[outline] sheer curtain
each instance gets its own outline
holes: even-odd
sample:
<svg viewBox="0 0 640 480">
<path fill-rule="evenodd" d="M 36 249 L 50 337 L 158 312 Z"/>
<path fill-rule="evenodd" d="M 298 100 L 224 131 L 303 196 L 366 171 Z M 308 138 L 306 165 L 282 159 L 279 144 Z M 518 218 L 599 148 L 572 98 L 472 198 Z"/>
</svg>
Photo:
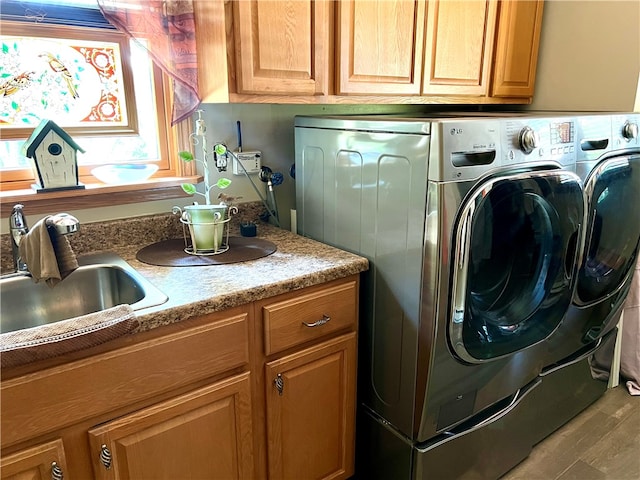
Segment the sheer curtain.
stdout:
<svg viewBox="0 0 640 480">
<path fill-rule="evenodd" d="M 161 69 L 172 78 L 174 91 L 172 121 L 172 126 L 190 116 L 197 108 L 201 101 L 198 91 L 197 68 L 197 57 L 193 0 L 97 0 L 101 12 L 110 23 L 136 40 L 140 40 Z"/>
</svg>

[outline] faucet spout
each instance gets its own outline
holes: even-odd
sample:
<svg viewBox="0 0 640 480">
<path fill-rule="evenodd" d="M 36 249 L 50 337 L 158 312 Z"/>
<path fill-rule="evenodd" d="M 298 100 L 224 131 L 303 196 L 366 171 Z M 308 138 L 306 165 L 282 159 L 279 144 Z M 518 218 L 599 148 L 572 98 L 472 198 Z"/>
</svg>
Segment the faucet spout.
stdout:
<svg viewBox="0 0 640 480">
<path fill-rule="evenodd" d="M 21 257 L 19 251 L 19 245 L 23 236 L 27 234 L 28 230 L 26 219 L 24 215 L 22 204 L 15 204 L 9 217 L 10 227 L 10 235 L 11 239 L 14 269 L 17 272 L 29 272 L 26 264 Z"/>
<path fill-rule="evenodd" d="M 46 221 L 46 224 L 49 229 L 55 230 L 56 234 L 61 235 L 65 235 L 77 232 L 79 229 L 80 223 L 77 218 L 67 213 L 61 213 L 49 216 Z"/>
</svg>

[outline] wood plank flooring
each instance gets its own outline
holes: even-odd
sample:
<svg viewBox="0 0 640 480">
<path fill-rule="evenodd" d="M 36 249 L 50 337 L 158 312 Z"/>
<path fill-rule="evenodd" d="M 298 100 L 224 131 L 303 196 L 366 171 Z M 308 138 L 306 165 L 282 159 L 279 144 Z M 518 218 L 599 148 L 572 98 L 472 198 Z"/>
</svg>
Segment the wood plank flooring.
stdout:
<svg viewBox="0 0 640 480">
<path fill-rule="evenodd" d="M 528 458 L 505 475 L 500 480 L 640 480 L 640 396 L 630 396 L 624 384 L 608 391 L 592 405 L 558 430 L 537 445 Z"/>
</svg>

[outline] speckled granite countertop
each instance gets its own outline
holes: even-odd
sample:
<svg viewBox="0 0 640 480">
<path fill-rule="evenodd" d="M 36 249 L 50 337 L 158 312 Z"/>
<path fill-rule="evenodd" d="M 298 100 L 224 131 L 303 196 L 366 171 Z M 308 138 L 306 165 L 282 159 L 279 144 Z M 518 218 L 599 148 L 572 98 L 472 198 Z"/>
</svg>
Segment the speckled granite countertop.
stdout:
<svg viewBox="0 0 640 480">
<path fill-rule="evenodd" d="M 229 308 L 294 290 L 322 283 L 365 271 L 369 267 L 366 259 L 271 226 L 261 225 L 259 236 L 273 242 L 278 248 L 273 254 L 259 259 L 240 263 L 207 266 L 185 267 L 166 267 L 149 265 L 136 260 L 136 253 L 141 246 L 113 249 L 146 278 L 170 298 L 165 304 L 136 312 L 140 322 L 139 332 L 180 320 Z"/>
<path fill-rule="evenodd" d="M 241 305 L 294 290 L 319 284 L 362 272 L 369 268 L 367 259 L 292 233 L 262 222 L 258 224 L 258 236 L 274 243 L 278 249 L 269 256 L 241 263 L 188 267 L 170 267 L 150 265 L 136 260 L 136 253 L 143 247 L 162 240 L 182 237 L 182 229 L 175 216 L 167 214 L 83 225 L 79 233 L 69 237 L 72 247 L 77 254 L 111 251 L 117 253 L 155 286 L 169 297 L 167 303 L 135 312 L 141 324 L 136 331 L 144 331 L 190 318 Z M 5 272 L 11 263 L 9 238 L 2 238 L 2 267 Z M 229 234 L 238 236 L 238 222 L 251 219 L 252 213 L 250 207 L 244 206 Z M 9 245 L 9 257 L 5 256 Z"/>
</svg>

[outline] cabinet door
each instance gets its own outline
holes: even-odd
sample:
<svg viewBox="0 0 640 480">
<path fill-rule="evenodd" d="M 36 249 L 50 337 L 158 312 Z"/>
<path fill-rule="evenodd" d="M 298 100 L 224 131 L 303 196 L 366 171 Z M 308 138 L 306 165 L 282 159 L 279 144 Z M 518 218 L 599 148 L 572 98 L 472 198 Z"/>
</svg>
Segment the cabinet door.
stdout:
<svg viewBox="0 0 640 480">
<path fill-rule="evenodd" d="M 351 333 L 266 364 L 266 383 L 268 448 L 268 469 L 270 478 L 296 480 L 300 479 L 347 478 L 353 475 L 356 366 L 356 333 Z"/>
<path fill-rule="evenodd" d="M 428 4 L 427 23 L 423 84 L 423 94 L 488 95 L 488 90 L 496 16 L 497 0 L 480 1 L 476 0 L 430 0 Z"/>
<path fill-rule="evenodd" d="M 543 10 L 543 0 L 505 0 L 500 2 L 496 40 L 495 56 L 492 92 L 492 96 L 532 97 L 534 93 L 534 88 Z"/>
<path fill-rule="evenodd" d="M 233 2 L 233 18 L 235 34 L 236 50 L 237 87 L 238 93 L 251 94 L 317 95 L 328 94 L 331 17 L 330 2 L 322 0 L 245 0 Z"/>
<path fill-rule="evenodd" d="M 193 1 L 198 59 L 198 87 L 203 103 L 227 103 L 229 99 L 229 92 L 227 58 L 225 14 L 224 0 Z"/>
<path fill-rule="evenodd" d="M 419 94 L 421 84 L 423 48 L 424 40 L 425 0 L 415 0 L 395 2 L 387 1 L 346 0 L 338 2 L 337 41 L 337 62 L 338 94 Z"/>
<path fill-rule="evenodd" d="M 22 450 L 16 453 L 0 458 L 0 477 L 4 480 L 41 480 L 62 479 L 67 470 L 64 448 L 61 440 L 59 439 L 53 441 Z"/>
<path fill-rule="evenodd" d="M 120 418 L 89 431 L 89 436 L 96 479 L 161 479 L 174 480 L 179 478 L 234 479 L 253 479 L 252 431 L 251 421 L 249 372 L 224 381 L 205 387 Z"/>
</svg>

